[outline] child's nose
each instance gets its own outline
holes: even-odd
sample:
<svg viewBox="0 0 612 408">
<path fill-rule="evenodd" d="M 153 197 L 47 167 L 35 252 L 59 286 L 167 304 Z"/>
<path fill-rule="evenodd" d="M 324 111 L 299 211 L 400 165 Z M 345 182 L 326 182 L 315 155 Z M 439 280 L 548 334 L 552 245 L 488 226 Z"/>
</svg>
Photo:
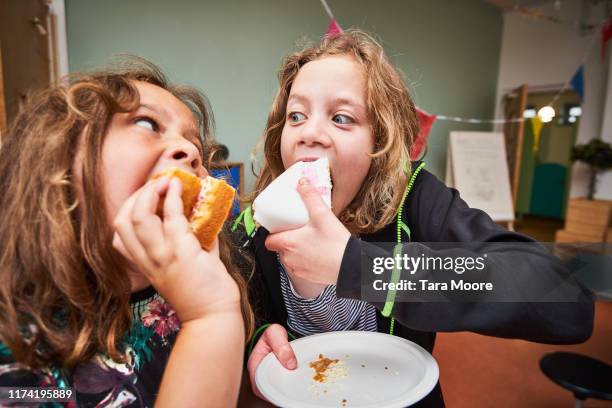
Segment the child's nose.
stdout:
<svg viewBox="0 0 612 408">
<path fill-rule="evenodd" d="M 189 168 L 197 172 L 201 171 L 202 163 L 202 159 L 199 150 L 191 143 L 184 139 L 182 140 L 177 140 L 170 145 L 166 151 L 165 158 L 170 161 L 172 166 L 186 169 Z"/>
<path fill-rule="evenodd" d="M 300 138 L 300 142 L 307 145 L 314 145 L 318 144 L 323 146 L 327 146 L 329 144 L 330 140 L 327 128 L 326 127 L 326 121 L 322 118 L 311 117 L 301 128 Z"/>
</svg>

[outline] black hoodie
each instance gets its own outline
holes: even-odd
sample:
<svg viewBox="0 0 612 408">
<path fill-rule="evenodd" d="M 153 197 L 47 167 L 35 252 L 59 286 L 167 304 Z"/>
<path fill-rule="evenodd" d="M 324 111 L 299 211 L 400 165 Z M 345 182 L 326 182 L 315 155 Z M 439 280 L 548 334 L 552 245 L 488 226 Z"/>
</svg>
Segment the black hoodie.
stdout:
<svg viewBox="0 0 612 408">
<path fill-rule="evenodd" d="M 421 243 L 448 242 L 508 242 L 510 249 L 491 255 L 496 258 L 495 268 L 490 271 L 489 280 L 505 286 L 535 278 L 555 282 L 563 281 L 569 298 L 576 298 L 571 302 L 407 302 L 395 301 L 389 316 L 396 319 L 393 334 L 417 343 L 431 353 L 434 347 L 436 332 L 470 331 L 491 336 L 522 339 L 536 342 L 566 344 L 583 342 L 590 337 L 593 328 L 594 306 L 591 297 L 571 277 L 568 270 L 564 268 L 543 250 L 539 251 L 533 239 L 524 235 L 506 230 L 497 224 L 484 212 L 467 206 L 456 190 L 447 187 L 429 172 L 422 170 L 417 176 L 404 203 L 402 219 L 409 226 L 411 242 L 402 244 L 404 252 L 414 254 L 433 251 Z M 287 328 L 287 312 L 281 291 L 278 260 L 276 254 L 267 250 L 264 245 L 268 232 L 261 227 L 249 241 L 241 227 L 234 232 L 238 242 L 248 242 L 246 248 L 255 263 L 255 269 L 249 283 L 251 297 L 259 323 L 277 323 Z M 371 265 L 373 257 L 393 255 L 373 243 L 386 242 L 395 243 L 397 235 L 396 223 L 392 223 L 374 233 L 350 237 L 345 250 L 337 282 L 337 297 L 362 299 L 362 284 L 378 278 L 372 274 L 364 275 L 360 273 L 364 265 Z M 430 394 L 414 406 L 419 407 L 445 407 L 439 383 Z M 381 314 L 385 302 L 372 302 L 377 309 L 378 332 L 389 333 L 390 319 Z M 524 247 L 512 248 L 512 244 L 533 243 L 534 250 L 525 251 Z M 516 261 L 528 262 L 528 268 L 516 268 Z"/>
</svg>

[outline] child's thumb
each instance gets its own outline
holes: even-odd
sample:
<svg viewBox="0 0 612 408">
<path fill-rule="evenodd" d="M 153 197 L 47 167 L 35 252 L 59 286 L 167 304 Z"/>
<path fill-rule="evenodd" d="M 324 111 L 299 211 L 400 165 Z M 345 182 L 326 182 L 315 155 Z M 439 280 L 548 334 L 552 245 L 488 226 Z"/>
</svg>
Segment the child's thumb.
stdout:
<svg viewBox="0 0 612 408">
<path fill-rule="evenodd" d="M 308 178 L 301 178 L 298 183 L 297 190 L 301 197 L 301 198 L 305 205 L 311 220 L 315 222 L 325 216 L 331 211 L 330 209 L 323 200 L 320 194 L 314 186 L 313 186 Z"/>
</svg>

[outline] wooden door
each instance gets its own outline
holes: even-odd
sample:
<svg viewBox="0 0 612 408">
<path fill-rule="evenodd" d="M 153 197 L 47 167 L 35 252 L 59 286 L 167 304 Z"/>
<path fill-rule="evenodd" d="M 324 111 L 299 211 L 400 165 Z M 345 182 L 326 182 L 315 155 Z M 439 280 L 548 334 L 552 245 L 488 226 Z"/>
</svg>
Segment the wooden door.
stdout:
<svg viewBox="0 0 612 408">
<path fill-rule="evenodd" d="M 51 83 L 54 72 L 51 58 L 53 37 L 49 7 L 46 0 L 0 0 L 0 35 L 2 68 L 3 78 L 4 103 L 6 111 L 6 121 L 9 125 L 27 99 L 29 93 L 34 90 L 45 88 Z"/>
<path fill-rule="evenodd" d="M 5 103 L 4 90 L 4 86 L 2 64 L 2 44 L 0 40 L 0 143 L 3 132 L 5 132 L 7 125 L 6 112 Z"/>
<path fill-rule="evenodd" d="M 504 97 L 504 109 L 505 119 L 510 120 L 504 124 L 503 130 L 506 144 L 506 150 L 509 172 L 510 170 L 510 182 L 513 202 L 515 209 L 517 205 L 518 190 L 520 182 L 520 171 L 524 133 L 524 126 L 525 122 L 522 120 L 527 103 L 528 88 L 527 85 L 522 85 L 509 94 Z"/>
</svg>

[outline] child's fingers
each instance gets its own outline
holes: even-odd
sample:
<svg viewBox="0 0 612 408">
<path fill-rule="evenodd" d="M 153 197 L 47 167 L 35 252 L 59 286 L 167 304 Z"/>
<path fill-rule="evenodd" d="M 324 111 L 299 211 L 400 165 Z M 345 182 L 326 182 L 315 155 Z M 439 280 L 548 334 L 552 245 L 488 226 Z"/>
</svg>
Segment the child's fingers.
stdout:
<svg viewBox="0 0 612 408">
<path fill-rule="evenodd" d="M 179 179 L 173 178 L 170 182 L 166 195 L 164 206 L 164 218 L 163 227 L 165 235 L 168 240 L 175 249 L 180 257 L 182 255 L 187 255 L 195 251 L 200 250 L 200 245 L 197 239 L 193 233 L 187 219 L 183 213 L 183 203 L 181 197 L 182 184 Z"/>
<path fill-rule="evenodd" d="M 186 217 L 183 208 L 183 202 L 181 197 L 182 191 L 182 185 L 181 181 L 177 178 L 172 178 L 169 182 L 163 209 L 164 219 L 179 217 L 181 216 Z"/>
<path fill-rule="evenodd" d="M 266 345 L 259 345 L 263 343 L 263 339 L 260 339 L 251 354 L 248 361 L 247 368 L 251 385 L 252 390 L 254 394 L 260 398 L 265 400 L 265 398 L 260 392 L 256 384 L 256 372 L 257 368 L 261 362 L 271 351 Z"/>
<path fill-rule="evenodd" d="M 308 178 L 305 177 L 300 179 L 297 188 L 297 190 L 309 214 L 310 221 L 316 224 L 319 220 L 324 220 L 327 215 L 331 213 L 331 209 L 326 205 L 321 196 L 314 186 L 313 186 Z"/>
<path fill-rule="evenodd" d="M 291 347 L 288 342 L 288 336 L 286 330 L 281 326 L 277 324 L 273 324 L 266 330 L 255 346 L 249 358 L 247 365 L 252 389 L 255 395 L 263 399 L 265 399 L 258 390 L 255 379 L 257 369 L 261 362 L 270 352 L 274 352 L 282 365 L 289 369 L 293 369 L 297 368 L 297 361 Z"/>
<path fill-rule="evenodd" d="M 130 255 L 117 232 L 115 232 L 113 236 L 113 240 L 112 242 L 113 248 L 119 252 L 120 254 L 126 258 L 130 258 Z"/>
<path fill-rule="evenodd" d="M 182 185 L 179 179 L 175 178 L 170 180 L 163 207 L 164 219 L 164 229 L 168 237 L 176 241 L 176 238 L 181 236 L 190 231 L 190 227 L 187 219 L 183 212 L 183 204 L 181 196 Z"/>
<path fill-rule="evenodd" d="M 145 186 L 137 196 L 131 211 L 131 219 L 136 237 L 140 242 L 145 251 L 150 257 L 154 264 L 163 264 L 168 255 L 167 246 L 165 242 L 163 227 L 161 220 L 156 213 L 160 198 L 165 192 L 168 187 L 169 180 L 165 178 L 156 181 Z"/>
<path fill-rule="evenodd" d="M 118 233 L 116 232 L 115 231 L 113 238 L 112 244 L 115 249 L 125 258 L 132 269 L 132 270 L 137 271 L 139 270 L 138 266 L 133 263 L 132 256 L 125 247 Z"/>
<path fill-rule="evenodd" d="M 129 197 L 120 209 L 114 223 L 115 230 L 122 244 L 123 255 L 138 266 L 143 267 L 146 271 L 151 270 L 153 266 L 145 250 L 135 232 L 131 216 L 133 207 L 138 196 L 147 188 L 154 188 L 156 183 L 149 183 Z M 114 239 L 113 244 L 116 244 Z M 119 250 L 120 248 L 114 247 Z"/>
<path fill-rule="evenodd" d="M 279 325 L 276 324 L 269 327 L 264 333 L 263 337 L 281 364 L 286 368 L 291 370 L 297 368 L 297 360 L 292 348 L 288 341 L 288 335 L 286 329 Z"/>
<path fill-rule="evenodd" d="M 117 250 L 130 261 L 134 261 L 138 256 L 138 252 L 144 253 L 144 249 L 142 247 L 138 248 L 140 246 L 133 230 L 130 220 L 131 209 L 136 198 L 136 192 L 126 200 L 120 209 L 115 219 L 113 224 L 117 238 L 113 240 L 113 247 Z"/>
<path fill-rule="evenodd" d="M 295 230 L 292 230 L 269 234 L 265 241 L 265 246 L 269 251 L 281 253 L 287 251 L 291 246 L 293 236 Z"/>
</svg>

